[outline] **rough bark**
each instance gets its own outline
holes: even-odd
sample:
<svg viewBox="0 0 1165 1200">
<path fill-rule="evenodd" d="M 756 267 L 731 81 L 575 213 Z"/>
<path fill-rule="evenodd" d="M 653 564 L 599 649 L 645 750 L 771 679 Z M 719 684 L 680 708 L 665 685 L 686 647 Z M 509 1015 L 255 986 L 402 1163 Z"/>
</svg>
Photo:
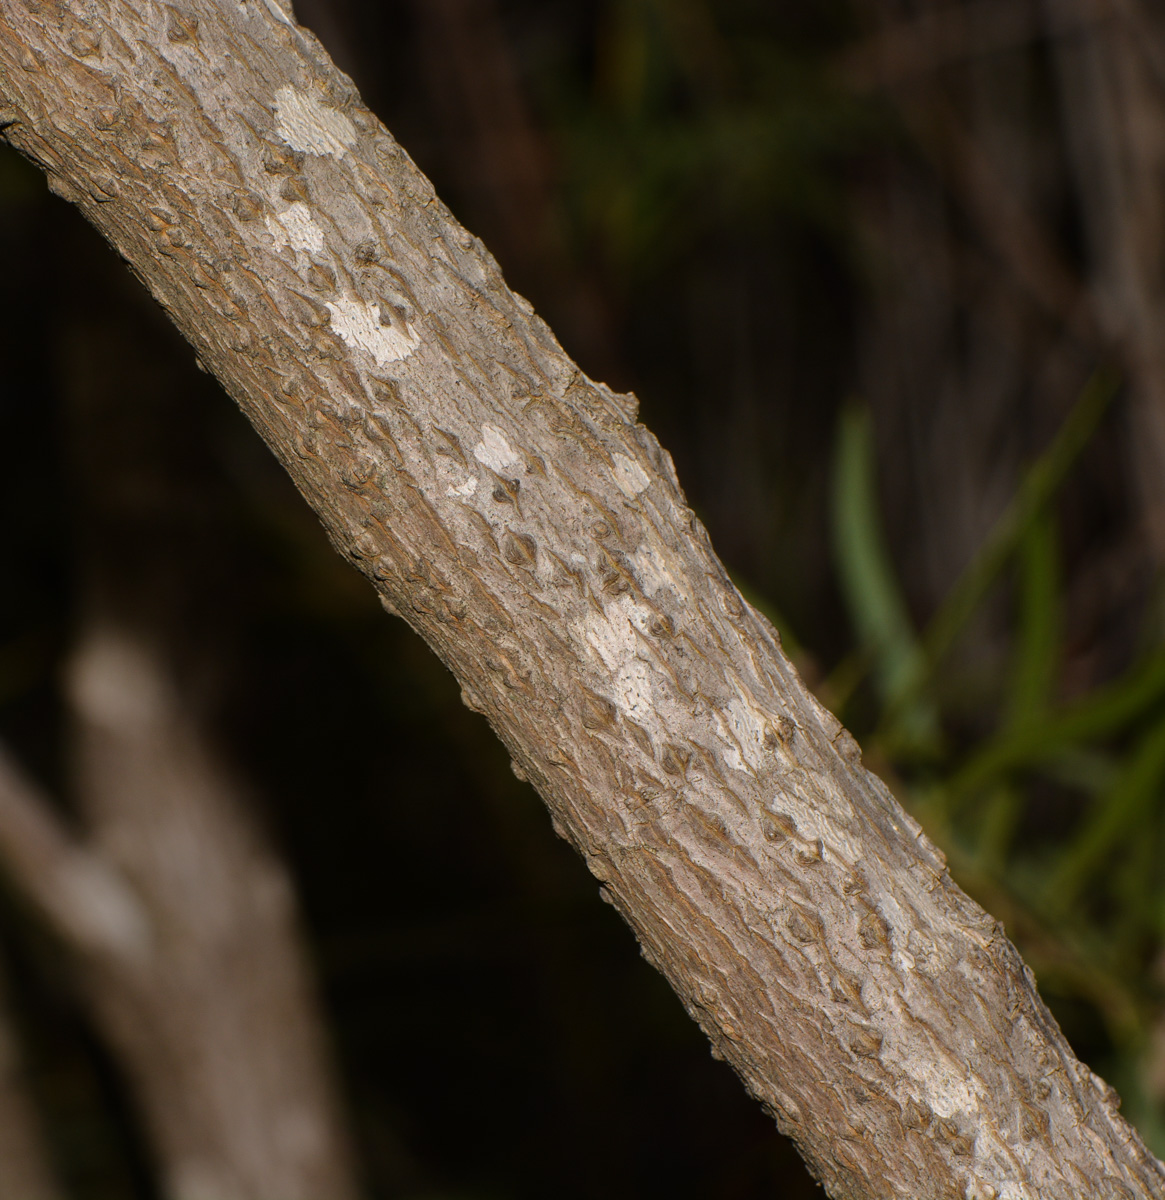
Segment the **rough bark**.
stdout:
<svg viewBox="0 0 1165 1200">
<path fill-rule="evenodd" d="M 8 140 L 41 166 L 131 264 L 279 456 L 341 550 L 441 656 L 546 801 L 558 830 L 570 838 L 695 1018 L 836 1197 L 1165 1197 L 1165 1171 L 1116 1112 L 1116 1095 L 1074 1058 L 1002 928 L 952 884 L 941 855 L 860 761 L 857 744 L 803 687 L 765 620 L 741 600 L 686 503 L 667 455 L 634 417 L 634 402 L 586 379 L 523 300 L 509 291 L 484 247 L 455 223 L 425 180 L 312 39 L 272 3 L 0 2 L 0 103 Z"/>
<path fill-rule="evenodd" d="M 447 158 L 486 227 L 482 232 L 511 271 L 545 294 L 556 295 L 560 309 L 555 323 L 560 335 L 595 370 L 618 372 L 619 356 L 609 307 L 586 266 L 573 261 L 554 202 L 551 158 L 528 109 L 495 0 L 413 0 L 428 86 L 445 139 L 451 144 Z"/>
</svg>

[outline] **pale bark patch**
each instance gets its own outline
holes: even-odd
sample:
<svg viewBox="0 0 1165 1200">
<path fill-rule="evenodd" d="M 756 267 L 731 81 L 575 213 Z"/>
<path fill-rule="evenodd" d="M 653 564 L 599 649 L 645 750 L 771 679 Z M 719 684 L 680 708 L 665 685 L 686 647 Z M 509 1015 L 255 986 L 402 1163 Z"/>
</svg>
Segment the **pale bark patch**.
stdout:
<svg viewBox="0 0 1165 1200">
<path fill-rule="evenodd" d="M 765 744 L 766 721 L 763 713 L 759 712 L 743 693 L 738 690 L 738 695 L 726 703 L 727 722 L 717 714 L 725 739 L 725 753 L 728 764 L 741 771 L 746 771 L 748 767 L 761 768 L 770 756 Z"/>
<path fill-rule="evenodd" d="M 408 358 L 420 344 L 420 338 L 411 324 L 406 322 L 402 328 L 382 324 L 378 309 L 354 297 L 346 296 L 336 302 L 328 302 L 326 306 L 331 315 L 331 327 L 348 346 L 365 350 L 382 366 Z"/>
<path fill-rule="evenodd" d="M 913 1054 L 895 1055 L 892 1042 L 887 1038 L 882 1047 L 882 1060 L 885 1065 L 900 1069 L 918 1086 L 917 1099 L 924 1102 L 937 1116 L 948 1119 L 964 1114 L 975 1114 L 979 1108 L 978 1096 L 965 1074 L 953 1060 L 936 1049 L 931 1056 L 926 1058 Z M 894 1023 L 886 1022 L 886 1033 L 894 1033 Z"/>
<path fill-rule="evenodd" d="M 473 452 L 476 459 L 492 469 L 499 472 L 519 462 L 519 456 L 510 445 L 501 430 L 492 424 L 485 424 L 482 428 L 482 440 L 475 445 Z"/>
<path fill-rule="evenodd" d="M 664 587 L 677 587 L 677 582 L 664 565 L 664 559 L 651 545 L 644 543 L 629 558 L 645 595 L 652 597 Z"/>
<path fill-rule="evenodd" d="M 613 473 L 616 482 L 619 487 L 628 498 L 633 498 L 642 492 L 649 486 L 650 480 L 639 464 L 629 457 L 620 453 L 613 454 L 614 469 Z"/>
<path fill-rule="evenodd" d="M 265 224 L 274 241 L 277 250 L 288 246 L 297 251 L 323 253 L 325 246 L 323 231 L 314 220 L 307 205 L 298 201 L 277 213 L 265 217 Z"/>
<path fill-rule="evenodd" d="M 613 679 L 616 703 L 625 714 L 642 724 L 646 721 L 655 722 L 655 705 L 649 664 L 639 656 L 639 640 L 633 624 L 644 625 L 649 616 L 626 597 L 622 597 L 601 614 L 589 612 L 579 626 L 583 641 L 597 653 Z"/>
<path fill-rule="evenodd" d="M 275 97 L 275 117 L 278 136 L 294 149 L 311 154 L 341 157 L 356 143 L 357 133 L 352 121 L 345 115 L 323 104 L 310 94 L 288 85 L 277 90 Z"/>
</svg>

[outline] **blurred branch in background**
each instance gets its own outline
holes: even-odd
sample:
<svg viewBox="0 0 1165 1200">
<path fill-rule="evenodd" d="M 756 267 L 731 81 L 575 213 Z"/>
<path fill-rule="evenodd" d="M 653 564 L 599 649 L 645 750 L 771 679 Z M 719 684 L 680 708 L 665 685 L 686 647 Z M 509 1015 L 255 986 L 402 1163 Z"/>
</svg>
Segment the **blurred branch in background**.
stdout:
<svg viewBox="0 0 1165 1200">
<path fill-rule="evenodd" d="M 97 1022 L 133 1083 L 162 1168 L 164 1196 L 248 1200 L 268 1194 L 304 1198 L 356 1195 L 322 1047 L 323 1036 L 297 947 L 290 886 L 281 869 L 225 796 L 230 792 L 142 644 L 105 628 L 86 639 L 75 660 L 73 686 L 80 729 L 80 791 L 94 835 L 82 844 L 7 754 L 0 755 L 0 868 L 76 958 Z M 19 1137 L 21 1112 L 14 1104 L 0 1118 L 13 1117 L 2 1136 Z M 3 1195 L 40 1196 L 14 1188 Z"/>
<path fill-rule="evenodd" d="M 83 632 L 70 668 L 70 689 L 76 726 L 77 790 L 95 850 L 139 898 L 145 920 L 131 954 L 99 964 L 90 981 L 96 1019 L 130 1076 L 161 1163 L 165 1194 L 177 1200 L 204 1195 L 239 1200 L 269 1195 L 309 1200 L 322 1195 L 347 1200 L 357 1192 L 327 1059 L 325 1034 L 300 944 L 291 881 L 244 812 L 242 797 L 162 671 L 158 656 L 139 636 L 101 622 Z"/>
<path fill-rule="evenodd" d="M 1112 18 L 1087 31 L 1053 39 L 1054 57 L 1065 135 L 1090 257 L 1089 275 L 1096 309 L 1107 333 L 1123 350 L 1133 388 L 1130 454 L 1147 534 L 1159 565 L 1165 562 L 1165 131 L 1165 77 L 1159 69 L 1165 58 L 1165 17 L 1134 0 L 1112 5 Z M 1060 12 L 1088 12 L 1092 0 L 1044 0 L 1052 22 Z"/>
<path fill-rule="evenodd" d="M 17 1200 L 63 1200 L 63 1194 L 58 1187 L 38 1114 L 29 1092 L 22 1066 L 19 1038 L 5 992 L 5 981 L 0 975 L 0 1196 Z M 6 781 L 11 766 L 0 747 L 0 810 L 6 805 Z"/>
<path fill-rule="evenodd" d="M 328 1039 L 302 943 L 292 882 L 259 826 L 250 798 L 214 744 L 203 709 L 222 678 L 234 613 L 210 599 L 227 549 L 212 533 L 218 514 L 206 481 L 198 437 L 174 438 L 176 425 L 187 418 L 178 390 L 163 389 L 152 358 L 122 348 L 126 335 L 108 307 L 104 316 L 75 316 L 58 343 L 68 407 L 73 489 L 81 513 L 74 645 L 64 665 L 67 745 L 78 832 L 7 757 L 0 762 L 0 871 L 42 918 L 73 960 L 91 1018 L 130 1084 L 157 1163 L 160 1191 L 168 1200 L 351 1197 L 357 1194 L 348 1138 L 329 1064 Z"/>
<path fill-rule="evenodd" d="M 111 358 L 133 359 L 124 328 L 106 318 L 78 314 L 62 339 L 74 487 L 84 510 L 73 646 L 64 666 L 74 794 L 89 846 L 139 900 L 148 941 L 138 959 L 102 964 L 89 981 L 96 1022 L 123 1064 L 152 1137 L 168 1197 L 211 1196 L 237 1200 L 266 1196 L 351 1199 L 357 1192 L 347 1135 L 328 1059 L 328 1038 L 302 940 L 293 883 L 262 830 L 253 800 L 216 744 L 211 721 L 230 665 L 237 616 L 224 601 L 227 526 L 208 486 L 205 426 L 140 353 L 133 365 L 109 369 Z"/>
</svg>

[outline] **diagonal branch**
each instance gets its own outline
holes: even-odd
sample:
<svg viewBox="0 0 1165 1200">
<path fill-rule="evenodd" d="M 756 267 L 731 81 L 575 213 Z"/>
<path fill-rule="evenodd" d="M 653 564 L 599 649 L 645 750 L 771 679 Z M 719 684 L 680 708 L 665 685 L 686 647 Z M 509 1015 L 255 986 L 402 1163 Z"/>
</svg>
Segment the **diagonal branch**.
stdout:
<svg viewBox="0 0 1165 1200">
<path fill-rule="evenodd" d="M 0 99 L 8 140 L 47 171 L 52 189 L 74 201 L 131 264 L 281 459 L 341 550 L 441 656 L 545 799 L 558 829 L 573 842 L 695 1018 L 836 1197 L 1165 1197 L 1165 1171 L 1118 1114 L 1115 1094 L 1074 1058 L 1002 928 L 955 887 L 936 848 L 861 763 L 856 743 L 802 686 L 767 622 L 741 599 L 684 499 L 669 458 L 622 398 L 583 376 L 525 302 L 508 290 L 489 254 L 445 210 L 426 181 L 308 34 L 253 3 L 7 0 L 0 7 Z"/>
</svg>

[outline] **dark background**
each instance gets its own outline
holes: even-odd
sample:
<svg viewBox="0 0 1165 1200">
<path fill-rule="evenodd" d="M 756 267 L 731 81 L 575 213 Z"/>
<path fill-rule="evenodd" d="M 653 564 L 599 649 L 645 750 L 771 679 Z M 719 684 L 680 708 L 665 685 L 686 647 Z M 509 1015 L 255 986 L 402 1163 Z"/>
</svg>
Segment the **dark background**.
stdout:
<svg viewBox="0 0 1165 1200">
<path fill-rule="evenodd" d="M 1160 550 L 1152 537 L 1154 495 L 1134 457 L 1136 369 L 1120 341 L 1080 319 L 1100 271 L 1057 79 L 1064 40 L 1100 34 L 1050 30 L 1038 6 L 668 0 L 300 0 L 297 8 L 461 220 L 482 238 L 591 376 L 636 393 L 735 580 L 779 624 L 806 678 L 852 724 L 868 755 L 951 853 L 957 875 L 1009 925 L 1078 1051 L 1123 1089 L 1127 1111 L 1164 1152 L 1153 1039 L 1164 1032 L 1165 818 L 1160 777 L 1096 859 L 1085 900 L 1066 912 L 1044 902 L 1069 830 L 1085 830 L 1144 737 L 1165 719 L 1159 696 L 1123 724 L 1083 734 L 1048 771 L 1022 762 L 1008 782 L 1014 832 L 992 857 L 976 839 L 990 795 L 928 822 L 928 798 L 996 736 L 1017 702 L 1017 656 L 1042 636 L 1053 648 L 1041 705 L 1065 710 L 1155 662 L 1161 646 Z M 260 442 L 111 251 L 7 149 L 0 158 L 0 733 L 45 785 L 67 798 L 70 774 L 59 675 L 93 576 L 83 568 L 95 542 L 117 543 L 124 572 L 151 570 L 153 616 L 177 634 L 184 685 L 243 777 L 298 883 L 369 1193 L 372 1197 L 800 1197 L 813 1183 L 650 967 L 482 722 L 462 708 L 454 680 L 342 561 Z M 1113 364 L 1123 384 L 1038 526 L 1031 520 L 924 691 L 939 737 L 922 746 L 885 735 L 888 692 L 877 683 L 883 645 L 864 637 L 862 576 L 835 531 L 841 413 L 869 413 L 877 475 L 870 512 L 911 627 L 926 628 L 1101 364 Z M 35 1089 L 61 1170 L 77 1197 L 151 1197 L 151 1163 L 116 1064 L 89 1028 L 64 953 L 9 891 L 0 905 L 0 936 Z M 885 31 L 919 31 L 909 71 L 885 74 Z M 1115 1023 L 1089 981 L 1104 976 L 1121 988 L 1137 1018 Z M 1012 205 L 1044 240 L 1016 239 Z M 1040 577 L 1038 538 L 1053 546 L 1054 569 Z M 1051 276 L 1024 259 L 1052 253 Z M 926 21 L 960 18 L 941 38 Z"/>
</svg>

